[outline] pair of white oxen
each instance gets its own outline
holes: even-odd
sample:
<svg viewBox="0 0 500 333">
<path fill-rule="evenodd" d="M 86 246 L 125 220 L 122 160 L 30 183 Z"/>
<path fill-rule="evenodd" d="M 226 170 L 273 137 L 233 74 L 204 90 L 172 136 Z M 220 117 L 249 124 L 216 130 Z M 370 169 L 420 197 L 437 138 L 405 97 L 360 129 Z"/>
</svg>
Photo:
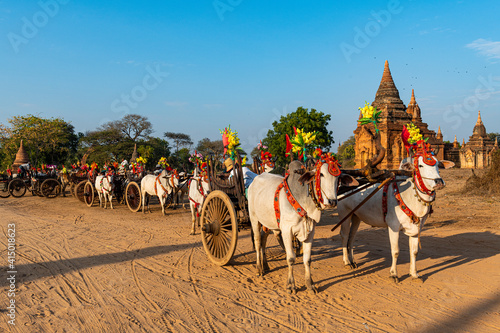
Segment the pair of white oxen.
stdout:
<svg viewBox="0 0 500 333">
<path fill-rule="evenodd" d="M 267 173 L 263 173 L 255 178 L 248 190 L 249 213 L 253 230 L 257 261 L 257 273 L 262 276 L 268 267 L 265 252 L 267 233 L 261 233 L 261 227 L 265 227 L 282 236 L 285 247 L 288 266 L 288 275 L 286 281 L 286 291 L 296 293 L 296 288 L 293 273 L 293 265 L 296 259 L 292 244 L 293 236 L 303 243 L 303 260 L 305 268 L 305 279 L 307 290 L 316 294 L 317 290 L 313 283 L 310 269 L 312 244 L 316 224 L 320 221 L 322 209 L 332 208 L 337 205 L 337 191 L 339 183 L 347 185 L 357 185 L 357 181 L 347 174 L 333 175 L 329 170 L 329 166 L 326 162 L 319 168 L 309 171 L 304 170 L 302 163 L 295 161 L 289 165 L 289 176 L 287 180 L 288 190 L 301 207 L 292 205 L 286 195 L 286 188 L 281 189 L 279 197 L 275 195 L 278 187 L 283 181 L 283 177 Z M 434 156 L 434 165 L 427 160 L 424 164 L 424 157 L 417 155 L 406 159 L 400 164 L 400 169 L 413 172 L 413 178 L 395 181 L 399 190 L 399 198 L 404 204 L 400 204 L 392 190 L 385 194 L 380 190 L 350 217 L 341 227 L 341 233 L 344 265 L 356 268 L 353 253 L 353 241 L 361 220 L 372 226 L 388 228 L 391 247 L 392 261 L 390 276 L 397 282 L 398 278 L 396 264 L 399 251 L 398 239 L 400 229 L 409 237 L 410 257 L 410 275 L 416 279 L 420 279 L 416 267 L 419 241 L 418 236 L 431 210 L 430 204 L 435 200 L 435 190 L 443 188 L 445 184 L 439 173 L 438 168 L 448 168 L 453 166 L 453 162 L 445 161 L 438 162 Z M 340 217 L 345 216 L 375 190 L 378 184 L 376 184 L 341 200 L 337 206 Z M 310 193 L 316 196 L 320 190 L 321 198 L 318 206 Z M 275 200 L 279 200 L 279 224 L 277 218 Z M 308 190 L 308 185 L 318 189 L 316 193 Z M 299 215 L 296 210 L 304 209 L 306 214 Z M 385 210 L 382 203 L 384 195 L 386 199 Z M 413 219 L 407 215 L 409 209 L 413 214 Z"/>
<path fill-rule="evenodd" d="M 141 183 L 142 210 L 144 214 L 146 201 L 148 210 L 149 210 L 149 200 L 146 200 L 147 196 L 150 195 L 158 196 L 162 210 L 163 215 L 165 215 L 165 203 L 169 194 L 173 192 L 175 188 L 179 187 L 179 178 L 173 174 L 169 174 L 166 170 L 162 170 L 158 175 L 147 175 L 142 178 Z M 108 200 L 110 203 L 111 209 L 113 209 L 112 202 L 114 191 L 113 175 L 100 175 L 96 177 L 95 187 L 99 197 L 100 207 L 102 207 L 104 200 L 104 209 L 107 205 Z"/>
</svg>

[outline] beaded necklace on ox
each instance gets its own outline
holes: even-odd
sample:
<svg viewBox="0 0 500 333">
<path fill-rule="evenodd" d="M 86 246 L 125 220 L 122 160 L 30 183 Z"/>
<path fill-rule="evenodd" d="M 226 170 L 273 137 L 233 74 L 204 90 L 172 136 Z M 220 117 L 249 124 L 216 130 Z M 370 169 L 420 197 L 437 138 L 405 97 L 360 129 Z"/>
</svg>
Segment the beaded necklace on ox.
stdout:
<svg viewBox="0 0 500 333">
<path fill-rule="evenodd" d="M 329 154 L 322 154 L 316 164 L 315 169 L 314 194 L 312 187 L 309 187 L 309 191 L 314 202 L 317 208 L 321 210 L 322 195 L 321 184 L 321 168 L 324 163 L 328 163 L 328 170 L 331 175 L 335 177 L 339 176 L 341 172 L 339 163 L 332 154 L 328 153 Z M 307 217 L 307 212 L 298 202 L 293 195 L 288 185 L 288 181 L 289 173 L 286 173 L 285 177 L 281 183 L 277 187 L 274 198 L 274 207 L 278 228 L 280 224 L 280 216 L 279 199 L 280 191 L 284 188 L 287 199 L 297 213 L 302 217 Z"/>
</svg>

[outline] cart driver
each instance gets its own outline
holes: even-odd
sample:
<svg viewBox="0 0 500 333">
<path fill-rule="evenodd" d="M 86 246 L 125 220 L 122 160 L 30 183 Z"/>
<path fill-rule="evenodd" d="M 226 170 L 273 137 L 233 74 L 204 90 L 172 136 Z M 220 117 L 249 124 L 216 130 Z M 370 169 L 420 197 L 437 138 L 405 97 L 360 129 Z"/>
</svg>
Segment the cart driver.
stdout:
<svg viewBox="0 0 500 333">
<path fill-rule="evenodd" d="M 31 168 L 30 162 L 23 164 L 19 166 L 18 175 L 18 177 L 23 178 L 24 178 L 28 175 Z"/>
<path fill-rule="evenodd" d="M 242 171 L 244 179 L 244 184 L 246 191 L 250 185 L 253 181 L 257 174 L 253 172 L 248 168 L 246 166 L 242 167 Z M 230 158 L 229 158 L 225 160 L 224 164 L 226 168 L 226 172 L 230 173 L 229 174 L 229 178 L 233 177 L 234 175 L 234 161 Z"/>
</svg>

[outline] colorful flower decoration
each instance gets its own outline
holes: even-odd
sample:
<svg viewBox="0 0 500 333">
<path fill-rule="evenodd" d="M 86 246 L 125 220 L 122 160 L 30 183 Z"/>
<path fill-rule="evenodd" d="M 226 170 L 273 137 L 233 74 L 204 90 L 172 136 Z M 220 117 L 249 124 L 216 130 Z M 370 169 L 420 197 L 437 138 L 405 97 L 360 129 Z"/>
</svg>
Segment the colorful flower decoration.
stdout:
<svg viewBox="0 0 500 333">
<path fill-rule="evenodd" d="M 146 159 L 141 156 L 142 157 L 137 158 L 136 161 L 139 164 L 145 165 L 147 163 L 147 159 Z"/>
<path fill-rule="evenodd" d="M 413 123 L 403 126 L 403 130 L 401 136 L 406 149 L 410 155 L 410 148 L 412 151 L 413 156 L 422 156 L 425 164 L 430 165 L 435 165 L 436 161 L 437 160 L 433 158 L 434 152 L 430 144 L 426 143 L 428 138 L 423 139 L 420 129 L 416 127 Z"/>
<path fill-rule="evenodd" d="M 225 130 L 219 130 L 222 135 L 223 142 L 224 148 L 224 155 L 228 154 L 231 159 L 235 160 L 237 147 L 238 148 L 240 145 L 240 141 L 238 137 L 238 133 L 236 131 L 232 131 L 229 126 L 224 129 Z"/>
<path fill-rule="evenodd" d="M 362 114 L 362 118 L 357 121 L 362 125 L 365 125 L 371 123 L 373 123 L 376 133 L 380 132 L 379 131 L 377 125 L 380 121 L 379 119 L 381 111 L 377 111 L 376 107 L 374 107 L 370 105 L 365 101 L 365 106 L 362 108 L 358 108 L 360 109 Z"/>
<path fill-rule="evenodd" d="M 263 151 L 261 150 L 268 149 L 268 147 L 262 144 L 262 139 L 257 146 L 257 149 Z"/>
<path fill-rule="evenodd" d="M 286 135 L 287 145 L 286 152 L 285 156 L 289 156 L 290 152 L 297 154 L 300 160 L 306 160 L 307 156 L 307 150 L 316 148 L 313 143 L 316 138 L 318 131 L 314 132 L 306 132 L 302 129 L 298 129 L 294 127 L 295 136 L 291 140 L 288 135 Z"/>
<path fill-rule="evenodd" d="M 415 144 L 419 141 L 423 139 L 423 137 L 421 133 L 420 134 L 420 129 L 417 127 L 412 123 L 406 125 L 403 129 L 403 139 L 407 138 L 406 139 L 406 141 L 411 144 Z"/>
<path fill-rule="evenodd" d="M 161 168 L 165 169 L 170 166 L 169 165 L 166 158 L 165 157 L 161 157 L 159 161 L 158 160 L 158 164 L 159 164 Z"/>
<path fill-rule="evenodd" d="M 196 151 L 189 157 L 189 161 L 194 164 L 198 166 L 202 163 L 203 159 L 203 155 L 201 154 Z"/>
<path fill-rule="evenodd" d="M 64 165 L 62 167 L 61 173 L 63 174 L 67 174 L 68 172 L 68 171 Z"/>
</svg>

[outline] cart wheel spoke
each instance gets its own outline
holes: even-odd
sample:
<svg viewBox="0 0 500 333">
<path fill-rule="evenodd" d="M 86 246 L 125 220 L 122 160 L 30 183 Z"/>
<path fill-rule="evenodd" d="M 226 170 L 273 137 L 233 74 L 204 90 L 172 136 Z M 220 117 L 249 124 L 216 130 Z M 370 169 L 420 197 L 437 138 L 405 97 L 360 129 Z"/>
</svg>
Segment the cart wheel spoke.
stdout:
<svg viewBox="0 0 500 333">
<path fill-rule="evenodd" d="M 237 242 L 237 216 L 232 201 L 224 192 L 216 190 L 210 193 L 205 200 L 202 210 L 201 218 L 202 226 L 202 241 L 207 255 L 211 261 L 220 266 L 227 264 L 232 257 L 236 248 Z"/>
</svg>

